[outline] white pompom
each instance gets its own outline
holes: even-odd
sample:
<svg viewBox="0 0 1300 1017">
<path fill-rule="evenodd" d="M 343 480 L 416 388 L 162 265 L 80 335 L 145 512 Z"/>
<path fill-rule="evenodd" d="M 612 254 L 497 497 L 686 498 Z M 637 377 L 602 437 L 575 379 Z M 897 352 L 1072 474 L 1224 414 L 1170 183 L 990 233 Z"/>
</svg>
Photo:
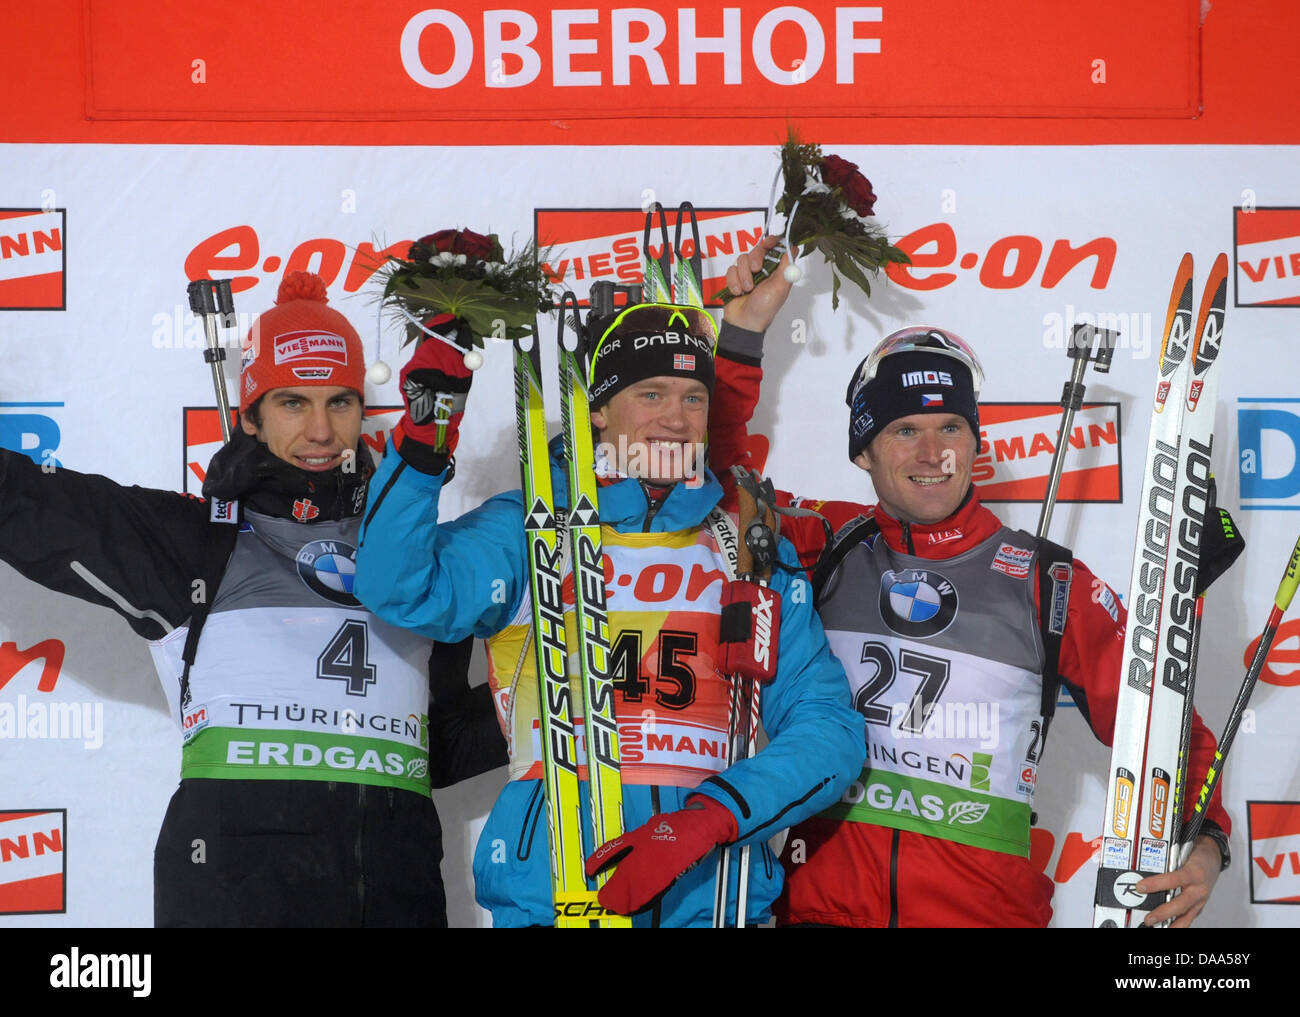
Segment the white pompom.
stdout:
<svg viewBox="0 0 1300 1017">
<path fill-rule="evenodd" d="M 783 271 L 783 278 L 788 282 L 793 284 L 799 281 L 802 277 L 803 273 L 801 268 L 795 264 L 788 264 Z"/>
<path fill-rule="evenodd" d="M 484 358 L 481 352 L 476 349 L 471 349 L 464 354 L 463 359 L 464 366 L 471 372 L 476 371 L 482 367 L 484 363 Z"/>
<path fill-rule="evenodd" d="M 367 371 L 367 378 L 374 386 L 381 386 L 385 384 L 390 380 L 392 373 L 391 368 L 384 361 L 380 360 L 372 364 Z"/>
</svg>

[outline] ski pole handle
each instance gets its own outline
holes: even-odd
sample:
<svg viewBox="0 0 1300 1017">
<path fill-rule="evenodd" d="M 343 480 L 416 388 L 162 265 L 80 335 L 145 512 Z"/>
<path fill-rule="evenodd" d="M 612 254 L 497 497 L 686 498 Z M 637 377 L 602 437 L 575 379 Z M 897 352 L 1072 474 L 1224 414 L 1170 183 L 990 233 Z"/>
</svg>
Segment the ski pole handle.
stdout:
<svg viewBox="0 0 1300 1017">
<path fill-rule="evenodd" d="M 203 320 L 206 344 L 204 359 L 210 365 L 224 443 L 231 439 L 230 407 L 224 377 L 223 363 L 227 353 L 220 343 L 217 334 L 218 320 L 223 327 L 232 322 L 233 308 L 230 280 L 217 280 L 202 279 L 191 281 L 187 287 L 187 292 L 192 312 Z"/>
<path fill-rule="evenodd" d="M 1098 373 L 1108 373 L 1119 333 L 1113 330 L 1101 329 L 1086 323 L 1077 323 L 1072 330 L 1065 349 L 1072 362 L 1071 377 L 1065 384 L 1060 401 L 1063 414 L 1049 473 L 1048 482 L 1035 535 L 1043 540 L 1048 533 L 1064 462 L 1064 457 L 1075 412 L 1081 408 L 1086 389 L 1083 378 L 1089 362 L 1093 362 Z"/>
</svg>

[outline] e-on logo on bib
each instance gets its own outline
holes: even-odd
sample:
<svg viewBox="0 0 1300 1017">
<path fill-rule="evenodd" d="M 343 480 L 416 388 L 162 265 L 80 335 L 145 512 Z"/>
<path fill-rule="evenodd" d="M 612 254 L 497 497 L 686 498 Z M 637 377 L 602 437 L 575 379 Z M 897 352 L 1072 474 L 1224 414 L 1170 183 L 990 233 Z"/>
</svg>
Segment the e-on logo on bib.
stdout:
<svg viewBox="0 0 1300 1017">
<path fill-rule="evenodd" d="M 298 573 L 308 587 L 317 594 L 334 603 L 351 607 L 360 605 L 353 595 L 356 549 L 341 540 L 317 540 L 304 545 L 296 556 Z"/>
<path fill-rule="evenodd" d="M 946 629 L 955 617 L 958 609 L 958 596 L 954 586 L 944 577 L 935 571 L 923 569 L 909 569 L 897 572 L 885 571 L 881 580 L 879 607 L 882 618 L 890 629 L 902 635 L 923 638 L 934 636 Z"/>
</svg>

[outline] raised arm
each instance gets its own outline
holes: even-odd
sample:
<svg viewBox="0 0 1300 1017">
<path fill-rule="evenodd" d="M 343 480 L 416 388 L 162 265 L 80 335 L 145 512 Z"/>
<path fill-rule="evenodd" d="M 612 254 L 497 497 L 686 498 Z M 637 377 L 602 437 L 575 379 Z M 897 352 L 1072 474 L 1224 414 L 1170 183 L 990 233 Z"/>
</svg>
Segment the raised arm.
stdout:
<svg viewBox="0 0 1300 1017">
<path fill-rule="evenodd" d="M 209 527 L 206 502 L 171 492 L 119 485 L 103 476 L 83 474 L 61 467 L 48 471 L 23 454 L 0 449 L 0 559 L 40 586 L 115 610 L 145 639 L 158 639 L 186 621 L 194 610 L 195 581 L 201 577 L 202 552 Z"/>
</svg>

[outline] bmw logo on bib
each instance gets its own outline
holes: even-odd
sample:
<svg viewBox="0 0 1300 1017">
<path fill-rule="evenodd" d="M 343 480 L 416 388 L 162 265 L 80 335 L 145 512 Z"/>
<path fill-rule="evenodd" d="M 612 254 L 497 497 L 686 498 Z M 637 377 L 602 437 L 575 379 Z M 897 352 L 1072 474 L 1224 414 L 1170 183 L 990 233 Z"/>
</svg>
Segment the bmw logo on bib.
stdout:
<svg viewBox="0 0 1300 1017">
<path fill-rule="evenodd" d="M 902 635 L 923 638 L 934 636 L 946 629 L 956 616 L 958 608 L 958 597 L 954 586 L 938 572 L 924 569 L 909 569 L 896 572 L 886 570 L 882 576 L 879 607 L 882 618 L 890 629 Z"/>
<path fill-rule="evenodd" d="M 298 573 L 309 588 L 317 594 L 334 603 L 351 607 L 360 605 L 353 595 L 354 584 L 356 548 L 340 540 L 317 540 L 304 545 L 296 556 Z"/>
</svg>

